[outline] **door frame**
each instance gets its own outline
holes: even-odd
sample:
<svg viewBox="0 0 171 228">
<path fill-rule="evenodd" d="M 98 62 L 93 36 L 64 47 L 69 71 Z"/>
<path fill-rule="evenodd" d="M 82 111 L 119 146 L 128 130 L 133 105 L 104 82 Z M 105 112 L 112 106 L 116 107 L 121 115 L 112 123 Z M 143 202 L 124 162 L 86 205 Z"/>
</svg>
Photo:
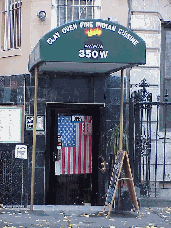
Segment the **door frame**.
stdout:
<svg viewBox="0 0 171 228">
<path fill-rule="evenodd" d="M 104 194 L 98 191 L 102 190 L 99 184 L 99 177 L 98 158 L 101 153 L 100 136 L 102 122 L 102 118 L 101 118 L 105 105 L 104 103 L 57 103 L 47 102 L 46 105 L 46 140 L 45 163 L 45 204 L 53 204 L 55 193 L 53 187 L 54 178 L 55 174 L 55 168 L 53 164 L 53 154 L 54 148 L 57 144 L 57 137 L 53 137 L 53 135 L 57 135 L 57 118 L 58 114 L 63 113 L 67 113 L 87 115 L 91 115 L 93 120 L 92 133 L 92 200 L 91 205 L 100 205 L 101 203 L 98 195 Z M 104 185 L 104 192 L 105 194 L 105 183 Z"/>
</svg>

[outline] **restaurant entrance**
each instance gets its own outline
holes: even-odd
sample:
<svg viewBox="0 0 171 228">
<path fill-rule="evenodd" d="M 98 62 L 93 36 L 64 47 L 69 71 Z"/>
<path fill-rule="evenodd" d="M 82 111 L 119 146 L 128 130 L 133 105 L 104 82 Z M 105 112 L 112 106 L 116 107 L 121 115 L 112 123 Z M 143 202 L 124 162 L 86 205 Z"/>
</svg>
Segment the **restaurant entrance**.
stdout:
<svg viewBox="0 0 171 228">
<path fill-rule="evenodd" d="M 46 165 L 46 180 L 47 204 L 81 204 L 85 202 L 91 203 L 92 205 L 96 205 L 98 200 L 97 198 L 98 186 L 98 159 L 100 152 L 100 145 L 99 140 L 101 123 L 100 122 L 100 112 L 104 105 L 102 104 L 77 104 L 55 103 L 47 105 L 47 130 Z"/>
</svg>

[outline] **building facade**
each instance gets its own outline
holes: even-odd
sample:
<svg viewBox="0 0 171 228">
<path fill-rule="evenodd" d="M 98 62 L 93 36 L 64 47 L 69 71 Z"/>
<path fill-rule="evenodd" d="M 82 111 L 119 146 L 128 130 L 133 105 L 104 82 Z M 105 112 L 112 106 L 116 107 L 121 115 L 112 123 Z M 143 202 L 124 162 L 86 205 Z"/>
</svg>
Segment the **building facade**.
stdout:
<svg viewBox="0 0 171 228">
<path fill-rule="evenodd" d="M 157 101 L 157 95 L 161 96 L 161 102 L 167 88 L 169 94 L 170 76 L 169 66 L 170 58 L 170 20 L 171 2 L 167 0 L 152 1 L 134 0 L 52 0 L 26 1 L 4 0 L 0 2 L 0 20 L 1 32 L 0 41 L 1 45 L 0 58 L 0 102 L 2 107 L 23 106 L 22 140 L 1 140 L 1 162 L 4 166 L 0 173 L 5 180 L 2 184 L 4 187 L 6 182 L 11 183 L 11 179 L 14 174 L 7 180 L 4 170 L 11 167 L 14 159 L 13 167 L 17 171 L 18 178 L 22 180 L 20 186 L 24 202 L 28 195 L 28 204 L 30 199 L 30 192 L 33 136 L 32 125 L 34 110 L 34 74 L 28 70 L 29 55 L 40 39 L 52 29 L 73 21 L 85 19 L 101 19 L 116 22 L 132 30 L 146 42 L 146 64 L 124 70 L 125 102 L 129 100 L 130 94 L 134 91 L 139 89 L 138 85 L 144 77 L 150 85 L 148 89 L 153 95 L 153 101 Z M 110 152 L 106 147 L 107 143 L 106 136 L 113 125 L 119 123 L 120 105 L 120 72 L 114 72 L 106 74 L 95 74 L 88 76 L 83 74 L 63 73 L 56 73 L 51 71 L 38 75 L 38 91 L 37 114 L 40 119 L 40 129 L 37 130 L 36 149 L 35 186 L 34 204 L 81 204 L 85 199 L 87 189 L 91 189 L 91 205 L 103 205 L 109 179 L 108 174 L 101 171 L 99 163 L 99 156 L 109 164 Z M 78 168 L 66 166 L 61 170 L 53 156 L 60 140 L 60 130 L 59 121 L 66 121 L 69 116 L 73 118 L 83 118 L 87 121 L 81 125 L 87 126 L 87 133 L 84 145 L 91 142 L 91 134 L 93 138 L 92 155 L 92 170 L 88 170 L 83 161 Z M 161 128 L 158 138 L 159 152 L 157 182 L 159 189 L 163 178 L 162 174 L 163 162 L 163 152 L 162 141 L 165 134 Z M 14 152 L 17 143 L 27 145 L 27 159 L 11 158 L 11 164 L 4 163 L 6 153 L 10 157 Z M 170 172 L 169 142 L 165 147 L 167 164 L 165 182 L 170 189 Z M 152 141 L 151 166 L 151 186 L 154 179 L 155 142 Z M 152 112 L 152 139 L 155 139 L 156 117 L 155 107 Z M 128 127 L 127 120 L 128 107 L 124 104 L 124 126 Z M 11 195 L 10 190 L 6 189 L 0 193 L 4 201 L 7 197 L 7 191 Z M 74 146 L 74 138 L 70 145 L 66 143 L 65 148 Z M 166 189 L 164 189 L 159 192 L 164 197 Z M 80 169 L 80 173 L 76 175 L 76 169 Z M 169 126 L 166 132 L 169 139 Z M 74 126 L 79 126 L 79 119 Z M 93 126 L 91 126 L 91 118 L 93 118 Z M 20 167 L 23 175 L 20 175 Z M 15 186 L 10 187 L 15 190 Z M 63 175 L 59 175 L 60 171 Z"/>
</svg>

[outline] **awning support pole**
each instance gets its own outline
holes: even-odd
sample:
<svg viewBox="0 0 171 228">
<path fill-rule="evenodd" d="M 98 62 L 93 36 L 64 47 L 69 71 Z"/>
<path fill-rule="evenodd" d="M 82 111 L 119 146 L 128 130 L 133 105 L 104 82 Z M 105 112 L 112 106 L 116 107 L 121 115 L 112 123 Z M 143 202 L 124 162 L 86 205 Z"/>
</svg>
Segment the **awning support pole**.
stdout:
<svg viewBox="0 0 171 228">
<path fill-rule="evenodd" d="M 35 173 L 35 156 L 36 140 L 36 133 L 37 117 L 37 96 L 38 80 L 38 70 L 36 65 L 35 67 L 35 86 L 34 103 L 34 112 L 33 129 L 33 139 L 32 156 L 32 166 L 31 183 L 31 196 L 30 209 L 32 212 L 33 208 L 34 193 L 34 189 Z"/>
<path fill-rule="evenodd" d="M 120 109 L 120 131 L 119 146 L 119 150 L 122 150 L 122 146 L 124 145 L 122 145 L 123 139 L 123 107 L 124 91 L 124 80 L 123 71 L 124 71 L 122 68 L 121 73 L 121 94 Z"/>
</svg>

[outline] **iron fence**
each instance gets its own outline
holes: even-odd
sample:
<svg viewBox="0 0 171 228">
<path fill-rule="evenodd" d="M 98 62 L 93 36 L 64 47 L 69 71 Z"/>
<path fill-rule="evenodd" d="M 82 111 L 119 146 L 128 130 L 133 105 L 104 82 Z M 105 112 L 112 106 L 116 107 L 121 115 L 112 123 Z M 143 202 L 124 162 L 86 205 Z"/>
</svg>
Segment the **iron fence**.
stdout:
<svg viewBox="0 0 171 228">
<path fill-rule="evenodd" d="M 27 173 L 27 161 L 22 160 L 24 159 L 19 159 L 15 158 L 15 151 L 13 150 L 1 150 L 0 153 L 0 203 L 4 205 L 6 207 L 11 207 L 16 206 L 18 207 L 27 206 L 27 189 L 26 185 Z"/>
<path fill-rule="evenodd" d="M 157 97 L 156 102 L 152 101 L 152 93 L 149 93 L 146 88 L 149 86 L 145 79 L 139 84 L 140 89 L 138 91 L 134 91 L 131 95 L 129 103 L 129 155 L 130 159 L 131 167 L 133 173 L 135 185 L 139 186 L 140 188 L 141 195 L 152 196 L 157 197 L 160 193 L 160 189 L 171 188 L 171 179 L 170 175 L 171 167 L 171 163 L 169 153 L 169 146 L 171 135 L 168 127 L 171 121 L 170 116 L 171 103 L 168 102 L 168 98 L 167 89 L 164 98 L 164 102 L 161 102 L 159 96 Z"/>
</svg>

